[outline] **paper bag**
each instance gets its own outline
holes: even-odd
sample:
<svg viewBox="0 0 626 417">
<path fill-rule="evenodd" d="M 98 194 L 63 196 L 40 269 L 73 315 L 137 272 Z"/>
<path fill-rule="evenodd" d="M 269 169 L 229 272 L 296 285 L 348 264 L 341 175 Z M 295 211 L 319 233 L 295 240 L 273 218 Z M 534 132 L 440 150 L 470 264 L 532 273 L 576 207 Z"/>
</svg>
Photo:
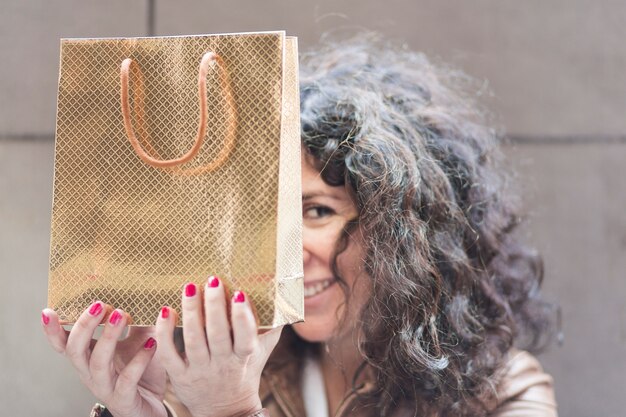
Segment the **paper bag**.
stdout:
<svg viewBox="0 0 626 417">
<path fill-rule="evenodd" d="M 98 299 L 132 314 L 134 325 L 153 325 L 162 305 L 170 305 L 179 311 L 182 288 L 187 281 L 203 285 L 211 274 L 219 277 L 230 290 L 243 289 L 254 303 L 261 329 L 303 320 L 302 226 L 297 41 L 281 32 L 261 33 L 143 38 L 85 39 L 62 39 L 57 115 L 48 305 L 57 310 L 63 323 L 73 323 L 89 304 Z"/>
</svg>

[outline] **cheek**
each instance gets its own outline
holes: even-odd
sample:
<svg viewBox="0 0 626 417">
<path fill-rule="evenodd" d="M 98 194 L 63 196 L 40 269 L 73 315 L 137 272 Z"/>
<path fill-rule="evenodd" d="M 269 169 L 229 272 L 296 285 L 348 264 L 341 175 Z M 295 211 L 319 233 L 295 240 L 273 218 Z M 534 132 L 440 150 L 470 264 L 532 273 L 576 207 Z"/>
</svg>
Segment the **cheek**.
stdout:
<svg viewBox="0 0 626 417">
<path fill-rule="evenodd" d="M 315 278 L 322 278 L 317 275 L 328 275 L 328 272 L 321 273 L 320 269 L 330 270 L 340 232 L 336 226 L 332 224 L 322 227 L 307 227 L 305 223 L 303 230 L 303 246 L 305 258 L 304 260 L 305 276 L 309 273 Z"/>
</svg>

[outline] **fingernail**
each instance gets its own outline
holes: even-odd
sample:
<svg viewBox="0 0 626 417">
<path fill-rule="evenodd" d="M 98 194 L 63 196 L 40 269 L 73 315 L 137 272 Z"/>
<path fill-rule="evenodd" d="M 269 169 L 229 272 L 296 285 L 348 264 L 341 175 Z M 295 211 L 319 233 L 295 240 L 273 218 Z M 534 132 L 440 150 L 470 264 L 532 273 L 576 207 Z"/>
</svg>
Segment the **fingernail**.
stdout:
<svg viewBox="0 0 626 417">
<path fill-rule="evenodd" d="M 109 322 L 110 324 L 115 326 L 116 325 L 120 322 L 123 316 L 122 315 L 120 311 L 116 309 L 113 312 L 110 316 L 109 318 Z"/>
<path fill-rule="evenodd" d="M 169 317 L 170 313 L 170 309 L 168 307 L 164 306 L 161 310 L 161 316 L 163 319 L 167 319 Z"/>
<path fill-rule="evenodd" d="M 236 291 L 233 296 L 232 298 L 233 302 L 238 303 L 243 303 L 245 300 L 245 296 L 244 292 L 240 291 Z"/>
<path fill-rule="evenodd" d="M 150 337 L 145 343 L 144 345 L 144 349 L 149 350 L 155 347 L 156 345 L 156 341 L 154 338 Z"/>
<path fill-rule="evenodd" d="M 44 312 L 46 311 L 42 311 L 41 318 L 42 318 L 42 322 L 44 325 L 48 325 L 50 321 L 50 317 Z"/>
<path fill-rule="evenodd" d="M 97 316 L 98 315 L 103 311 L 103 307 L 101 303 L 100 302 L 96 302 L 92 304 L 89 310 L 89 314 L 93 316 Z"/>
<path fill-rule="evenodd" d="M 209 287 L 214 288 L 218 287 L 220 282 L 217 276 L 210 276 L 208 280 L 208 285 Z"/>
<path fill-rule="evenodd" d="M 196 285 L 193 283 L 188 283 L 185 287 L 185 294 L 187 297 L 191 297 L 195 296 L 196 292 Z"/>
</svg>

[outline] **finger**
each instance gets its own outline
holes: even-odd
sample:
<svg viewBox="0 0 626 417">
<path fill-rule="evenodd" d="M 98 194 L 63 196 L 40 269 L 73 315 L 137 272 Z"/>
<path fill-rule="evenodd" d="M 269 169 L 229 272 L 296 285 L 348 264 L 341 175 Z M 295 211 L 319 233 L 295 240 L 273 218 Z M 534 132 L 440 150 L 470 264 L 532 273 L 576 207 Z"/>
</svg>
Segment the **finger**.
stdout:
<svg viewBox="0 0 626 417">
<path fill-rule="evenodd" d="M 120 394 L 130 396 L 126 400 L 131 400 L 136 394 L 139 382 L 155 353 L 157 342 L 153 337 L 148 338 L 140 349 L 119 374 L 115 384 L 115 392 Z"/>
<path fill-rule="evenodd" d="M 255 350 L 258 344 L 257 327 L 256 322 L 248 298 L 242 291 L 236 291 L 233 296 L 231 302 L 231 318 L 233 334 L 233 351 L 239 358 L 244 359 L 251 355 Z"/>
<path fill-rule="evenodd" d="M 67 333 L 60 324 L 57 313 L 51 309 L 47 308 L 42 311 L 41 318 L 44 332 L 48 341 L 55 351 L 59 353 L 64 353 L 65 351 L 67 340 Z"/>
<path fill-rule="evenodd" d="M 185 345 L 185 352 L 189 363 L 197 365 L 207 363 L 209 359 L 209 354 L 206 336 L 203 323 L 202 293 L 194 283 L 189 283 L 184 286 L 182 301 L 182 310 L 183 338 Z"/>
<path fill-rule="evenodd" d="M 82 380 L 85 381 L 90 379 L 89 365 L 90 349 L 90 343 L 93 337 L 94 332 L 98 325 L 103 319 L 108 308 L 103 302 L 96 301 L 86 310 L 81 315 L 75 323 L 69 334 L 65 350 L 65 354 L 76 369 L 77 369 Z"/>
<path fill-rule="evenodd" d="M 227 312 L 227 305 L 224 286 L 221 282 L 218 277 L 213 276 L 208 279 L 204 293 L 205 327 L 209 349 L 209 353 L 212 359 L 226 356 L 232 354 L 232 340 Z"/>
<path fill-rule="evenodd" d="M 163 306 L 156 323 L 155 332 L 156 341 L 159 347 L 159 357 L 163 366 L 169 374 L 175 376 L 181 374 L 185 369 L 185 363 L 179 354 L 174 342 L 174 331 L 176 326 L 178 315 L 176 311 L 168 306 Z"/>
<path fill-rule="evenodd" d="M 110 314 L 101 336 L 92 351 L 89 362 L 89 367 L 92 379 L 104 389 L 110 392 L 113 388 L 114 375 L 113 360 L 118 341 L 124 330 L 124 328 L 128 322 L 128 315 L 121 310 L 117 309 Z"/>
</svg>

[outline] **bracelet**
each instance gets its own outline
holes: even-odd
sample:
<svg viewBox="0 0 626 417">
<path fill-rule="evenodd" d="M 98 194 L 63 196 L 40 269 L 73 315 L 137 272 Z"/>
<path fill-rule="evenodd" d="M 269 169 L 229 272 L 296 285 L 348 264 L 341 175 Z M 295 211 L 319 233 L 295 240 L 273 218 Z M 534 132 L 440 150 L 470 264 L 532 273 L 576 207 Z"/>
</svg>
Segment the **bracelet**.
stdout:
<svg viewBox="0 0 626 417">
<path fill-rule="evenodd" d="M 90 417 L 114 417 L 106 407 L 102 404 L 96 403 L 91 411 Z M 168 417 L 172 417 L 172 413 L 167 405 L 164 404 Z M 269 414 L 265 415 L 266 414 L 259 414 L 258 417 L 269 417 Z M 255 414 L 250 417 L 257 417 L 257 414 Z"/>
<path fill-rule="evenodd" d="M 97 403 L 93 406 L 93 407 L 90 414 L 90 417 L 110 417 L 111 415 L 110 413 L 103 404 Z"/>
</svg>

